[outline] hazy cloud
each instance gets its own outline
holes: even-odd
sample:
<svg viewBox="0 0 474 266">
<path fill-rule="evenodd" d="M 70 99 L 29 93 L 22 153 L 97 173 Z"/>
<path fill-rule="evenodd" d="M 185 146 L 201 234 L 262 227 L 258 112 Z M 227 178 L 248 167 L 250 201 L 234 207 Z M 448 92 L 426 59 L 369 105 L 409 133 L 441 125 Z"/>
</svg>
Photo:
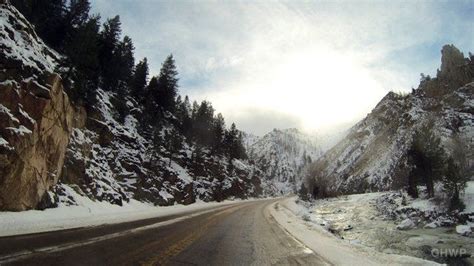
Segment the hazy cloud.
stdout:
<svg viewBox="0 0 474 266">
<path fill-rule="evenodd" d="M 309 129 L 328 128 L 355 121 L 367 114 L 389 90 L 406 91 L 417 84 L 420 72 L 434 74 L 438 66 L 441 46 L 446 43 L 453 43 L 465 52 L 474 50 L 473 1 L 218 1 L 164 1 L 98 0 L 93 2 L 93 8 L 105 17 L 120 14 L 124 32 L 134 39 L 137 59 L 148 56 L 152 73 L 158 73 L 162 61 L 170 52 L 175 55 L 180 75 L 181 92 L 197 100 L 209 99 L 219 112 L 223 112 L 229 125 L 233 120 L 244 130 L 260 134 L 274 128 L 297 127 Z"/>
</svg>

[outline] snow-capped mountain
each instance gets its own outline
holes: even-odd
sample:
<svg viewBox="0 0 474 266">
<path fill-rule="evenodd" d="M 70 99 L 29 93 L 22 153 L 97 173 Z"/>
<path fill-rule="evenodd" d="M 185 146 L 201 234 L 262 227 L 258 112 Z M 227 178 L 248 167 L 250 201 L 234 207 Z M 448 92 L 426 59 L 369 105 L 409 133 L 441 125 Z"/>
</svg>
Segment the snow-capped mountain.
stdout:
<svg viewBox="0 0 474 266">
<path fill-rule="evenodd" d="M 281 130 L 275 129 L 262 137 L 257 139 L 256 137 L 248 134 L 244 135 L 245 143 L 247 143 L 247 150 L 250 158 L 264 173 L 264 178 L 269 182 L 266 182 L 269 187 L 267 189 L 277 194 L 285 194 L 294 192 L 299 185 L 302 179 L 302 171 L 307 165 L 321 156 L 322 151 L 315 138 L 305 134 L 296 129 L 287 129 Z"/>
<path fill-rule="evenodd" d="M 474 139 L 474 66 L 472 58 L 468 59 L 456 48 L 451 45 L 445 45 L 442 50 L 442 64 L 436 78 L 427 78 L 421 82 L 419 88 L 406 95 L 397 94 L 392 92 L 388 93 L 366 117 L 350 129 L 348 135 L 316 162 L 313 165 L 313 177 L 325 179 L 332 190 L 341 193 L 349 193 L 391 189 L 403 184 L 407 174 L 407 154 L 412 142 L 415 131 L 434 120 L 433 130 L 441 139 L 443 145 L 449 153 L 451 140 L 455 134 L 466 141 L 466 145 L 471 146 Z M 473 153 L 465 155 L 472 161 Z"/>
</svg>

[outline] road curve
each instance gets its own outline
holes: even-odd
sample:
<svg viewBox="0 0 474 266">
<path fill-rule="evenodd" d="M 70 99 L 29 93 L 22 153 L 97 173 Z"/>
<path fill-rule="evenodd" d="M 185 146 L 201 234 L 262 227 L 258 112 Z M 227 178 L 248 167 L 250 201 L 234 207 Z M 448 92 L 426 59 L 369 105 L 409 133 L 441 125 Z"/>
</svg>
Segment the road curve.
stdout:
<svg viewBox="0 0 474 266">
<path fill-rule="evenodd" d="M 190 265 L 329 265 L 324 259 L 314 253 L 283 230 L 269 213 L 268 208 L 277 200 L 263 200 L 265 201 L 244 202 L 197 212 L 126 223 L 46 233 L 0 238 L 0 264 L 17 265 Z"/>
</svg>

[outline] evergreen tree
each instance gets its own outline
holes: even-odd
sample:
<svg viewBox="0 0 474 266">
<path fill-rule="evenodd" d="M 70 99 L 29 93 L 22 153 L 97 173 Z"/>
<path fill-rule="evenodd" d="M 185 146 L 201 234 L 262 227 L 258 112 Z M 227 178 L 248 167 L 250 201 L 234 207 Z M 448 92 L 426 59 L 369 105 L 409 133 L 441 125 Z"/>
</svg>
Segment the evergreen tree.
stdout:
<svg viewBox="0 0 474 266">
<path fill-rule="evenodd" d="M 145 88 L 147 84 L 148 74 L 149 71 L 147 59 L 146 57 L 142 60 L 136 65 L 131 84 L 131 94 L 139 103 L 143 103 L 143 100 L 145 96 Z"/>
<path fill-rule="evenodd" d="M 309 200 L 309 196 L 307 195 L 309 195 L 308 190 L 303 182 L 302 182 L 299 190 L 298 191 L 298 195 L 300 199 L 304 201 L 308 201 Z"/>
<path fill-rule="evenodd" d="M 225 122 L 224 118 L 220 112 L 215 119 L 213 123 L 212 136 L 213 136 L 212 145 L 212 149 L 213 153 L 220 155 L 224 153 L 225 151 L 223 144 L 224 139 L 225 135 Z"/>
<path fill-rule="evenodd" d="M 102 78 L 102 87 L 106 90 L 110 90 L 116 88 L 118 84 L 119 80 L 118 74 L 120 65 L 116 65 L 121 61 L 117 59 L 117 49 L 120 43 L 121 27 L 120 16 L 115 16 L 115 17 L 106 21 L 103 25 L 103 30 L 100 32 L 99 39 L 100 48 L 99 52 L 99 56 Z"/>
<path fill-rule="evenodd" d="M 91 8 L 90 4 L 88 0 L 70 0 L 68 9 L 65 15 L 65 19 L 64 19 L 67 27 L 68 27 L 67 31 L 72 31 L 71 28 L 76 29 L 81 27 L 86 23 L 88 22 L 90 9 Z"/>
<path fill-rule="evenodd" d="M 458 210 L 462 211 L 465 207 L 465 206 L 460 197 L 466 188 L 467 182 L 472 175 L 472 171 L 470 167 L 470 162 L 468 159 L 472 150 L 470 141 L 462 138 L 457 134 L 455 134 L 452 139 L 451 147 L 453 152 L 447 162 L 447 171 L 442 181 L 444 190 L 447 194 L 449 198 L 449 208 L 451 211 Z"/>
<path fill-rule="evenodd" d="M 182 115 L 178 113 L 182 112 L 180 108 L 183 102 L 181 96 L 182 95 L 177 95 L 176 99 L 175 100 L 175 116 L 178 117 Z"/>
<path fill-rule="evenodd" d="M 149 84 L 147 85 L 145 94 L 146 96 L 144 102 L 144 110 L 145 108 L 143 119 L 148 123 L 156 123 L 159 117 L 160 117 L 159 113 L 159 109 L 155 100 L 157 96 L 158 87 L 159 87 L 158 81 L 158 77 L 152 77 L 150 80 Z"/>
<path fill-rule="evenodd" d="M 191 117 L 192 113 L 190 101 L 188 95 L 187 97 L 186 95 L 184 100 L 179 106 L 178 118 L 181 123 L 180 129 L 183 134 L 186 138 L 191 139 L 192 133 L 192 119 Z"/>
<path fill-rule="evenodd" d="M 432 130 L 432 121 L 429 124 L 423 127 L 415 133 L 411 149 L 409 151 L 410 162 L 412 166 L 412 170 L 409 176 L 409 183 L 408 192 L 410 192 L 412 196 L 417 196 L 416 185 L 421 182 L 426 185 L 427 193 L 430 198 L 434 196 L 434 183 L 436 180 L 440 180 L 444 172 L 445 152 L 441 144 L 441 140 L 436 136 Z"/>
<path fill-rule="evenodd" d="M 118 45 L 115 52 L 113 57 L 115 73 L 113 79 L 114 79 L 113 84 L 115 84 L 113 88 L 116 93 L 115 104 L 118 114 L 118 121 L 123 122 L 125 117 L 129 114 L 129 108 L 127 104 L 127 99 L 130 93 L 129 89 L 132 79 L 133 72 L 134 66 L 134 58 L 133 53 L 134 47 L 131 38 L 126 35 Z"/>
<path fill-rule="evenodd" d="M 469 176 L 463 174 L 459 165 L 455 163 L 454 159 L 451 156 L 447 161 L 447 169 L 446 174 L 442 180 L 443 184 L 443 188 L 447 194 L 449 198 L 449 210 L 452 211 L 456 210 L 460 211 L 464 210 L 465 206 L 460 198 L 460 194 L 463 193 L 466 187 Z"/>
<path fill-rule="evenodd" d="M 116 58 L 118 65 L 118 71 L 117 75 L 119 80 L 127 84 L 127 88 L 131 84 L 135 61 L 134 63 L 134 46 L 132 41 L 129 36 L 125 36 L 118 46 L 116 52 Z"/>
<path fill-rule="evenodd" d="M 65 38 L 66 32 L 65 14 L 67 10 L 65 0 L 50 0 L 46 1 L 40 0 L 12 0 L 11 3 L 27 18 L 29 22 L 35 25 L 35 31 L 49 46 L 61 52 L 63 47 L 63 42 Z"/>
<path fill-rule="evenodd" d="M 198 101 L 193 101 L 191 112 L 191 116 L 194 122 L 196 120 L 196 116 L 200 106 L 197 102 Z"/>
<path fill-rule="evenodd" d="M 64 50 L 67 56 L 61 61 L 56 71 L 60 74 L 66 83 L 70 78 L 74 84 L 66 87 L 69 95 L 72 100 L 80 104 L 84 103 L 85 107 L 90 107 L 95 103 L 96 91 L 99 81 L 98 41 L 98 34 L 100 26 L 100 16 L 93 16 L 84 24 L 78 27 L 66 42 Z"/>
<path fill-rule="evenodd" d="M 176 69 L 175 62 L 172 55 L 169 55 L 164 62 L 162 66 L 158 80 L 158 89 L 157 96 L 155 100 L 163 109 L 167 111 L 174 112 L 175 106 L 175 99 L 177 95 L 178 85 L 178 79 L 177 77 L 178 73 Z"/>
<path fill-rule="evenodd" d="M 237 129 L 235 123 L 232 123 L 230 130 L 227 131 L 225 135 L 224 144 L 226 150 L 229 157 L 229 159 L 245 159 L 247 158 L 245 149 L 243 145 L 243 139 L 242 135 Z"/>
<path fill-rule="evenodd" d="M 169 130 L 165 130 L 165 134 L 164 139 L 165 147 L 168 153 L 169 162 L 169 166 L 171 166 L 171 163 L 174 156 L 176 154 L 182 149 L 182 144 L 183 140 L 180 134 L 173 129 Z"/>
<path fill-rule="evenodd" d="M 211 104 L 207 101 L 203 101 L 200 105 L 193 118 L 193 134 L 196 141 L 199 144 L 206 147 L 212 147 L 212 133 L 214 118 L 214 110 Z"/>
</svg>

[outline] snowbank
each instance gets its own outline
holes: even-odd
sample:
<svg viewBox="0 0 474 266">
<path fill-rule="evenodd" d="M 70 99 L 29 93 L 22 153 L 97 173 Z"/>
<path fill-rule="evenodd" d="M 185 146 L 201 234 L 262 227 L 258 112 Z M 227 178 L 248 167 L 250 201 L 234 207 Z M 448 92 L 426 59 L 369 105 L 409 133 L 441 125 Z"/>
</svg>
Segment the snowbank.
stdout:
<svg viewBox="0 0 474 266">
<path fill-rule="evenodd" d="M 469 181 L 468 183 L 467 181 L 467 186 L 464 192 L 463 197 L 463 201 L 466 207 L 466 208 L 464 211 L 464 212 L 469 213 L 474 213 L 474 181 Z"/>
<path fill-rule="evenodd" d="M 469 225 L 460 225 L 456 226 L 456 232 L 461 235 L 466 236 L 467 236 L 472 232 L 471 230 L 471 226 Z"/>
<path fill-rule="evenodd" d="M 198 202 L 190 205 L 178 205 L 163 207 L 158 207 L 151 204 L 132 200 L 122 206 L 111 204 L 107 202 L 92 201 L 91 199 L 78 195 L 73 195 L 78 206 L 66 206 L 62 205 L 57 208 L 47 209 L 43 211 L 33 210 L 21 212 L 0 212 L 0 236 L 6 236 L 35 233 L 68 229 L 83 227 L 126 222 L 150 218 L 160 217 L 185 213 L 185 212 L 196 211 L 233 204 L 240 201 L 211 202 L 213 203 Z"/>
<path fill-rule="evenodd" d="M 406 230 L 411 229 L 417 226 L 415 224 L 412 220 L 408 218 L 404 220 L 401 223 L 395 227 L 398 229 L 401 230 Z"/>
<path fill-rule="evenodd" d="M 275 219 L 284 229 L 306 245 L 315 252 L 329 261 L 337 265 L 396 265 L 438 265 L 437 263 L 421 259 L 408 256 L 391 254 L 386 254 L 378 252 L 372 249 L 355 244 L 351 244 L 338 238 L 326 231 L 323 227 L 312 222 L 305 221 L 298 216 L 307 212 L 304 207 L 295 203 L 296 197 L 291 197 L 283 200 L 277 203 L 270 205 L 271 213 Z"/>
</svg>

